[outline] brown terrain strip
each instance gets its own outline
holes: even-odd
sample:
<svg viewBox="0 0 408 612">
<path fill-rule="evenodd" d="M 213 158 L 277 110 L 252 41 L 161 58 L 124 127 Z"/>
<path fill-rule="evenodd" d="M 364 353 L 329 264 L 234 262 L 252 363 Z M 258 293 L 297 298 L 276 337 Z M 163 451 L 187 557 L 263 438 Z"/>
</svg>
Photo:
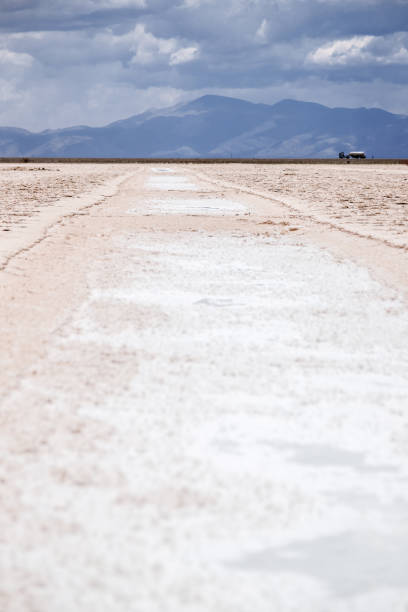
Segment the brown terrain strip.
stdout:
<svg viewBox="0 0 408 612">
<path fill-rule="evenodd" d="M 401 158 L 371 159 L 367 159 L 311 158 L 104 158 L 96 157 L 98 158 L 38 157 L 0 157 L 0 163 L 22 163 L 35 164 L 42 163 L 51 164 L 55 163 L 82 164 L 94 163 L 103 164 L 109 163 L 122 164 L 134 163 L 139 164 L 221 164 L 282 164 L 338 164 L 342 165 L 349 164 L 355 165 L 386 164 L 403 164 L 408 165 L 408 159 Z"/>
</svg>

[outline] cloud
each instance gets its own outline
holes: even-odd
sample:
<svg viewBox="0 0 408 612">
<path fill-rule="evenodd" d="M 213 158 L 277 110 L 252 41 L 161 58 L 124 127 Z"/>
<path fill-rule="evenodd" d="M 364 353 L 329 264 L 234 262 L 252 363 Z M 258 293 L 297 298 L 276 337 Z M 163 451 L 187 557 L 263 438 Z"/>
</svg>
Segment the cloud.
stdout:
<svg viewBox="0 0 408 612">
<path fill-rule="evenodd" d="M 269 28 L 268 21 L 264 18 L 256 31 L 255 37 L 261 42 L 266 42 L 266 41 L 268 37 L 268 32 Z"/>
<path fill-rule="evenodd" d="M 169 64 L 172 66 L 185 63 L 192 61 L 198 57 L 198 47 L 186 47 L 180 49 L 176 51 L 171 54 Z"/>
<path fill-rule="evenodd" d="M 2 104 L 7 105 L 11 102 L 15 102 L 21 99 L 21 95 L 16 89 L 11 81 L 4 79 L 0 79 L 0 105 Z"/>
<path fill-rule="evenodd" d="M 5 49 L 0 49 L 0 64 L 17 67 L 27 67 L 31 66 L 33 62 L 33 57 L 26 53 L 18 53 Z"/>
<path fill-rule="evenodd" d="M 130 36 L 133 40 L 129 47 L 134 54 L 129 63 L 136 64 L 147 65 L 165 61 L 171 66 L 186 63 L 195 59 L 199 55 L 197 46 L 183 47 L 181 42 L 174 38 L 165 38 L 155 37 L 152 33 L 147 32 L 144 24 L 139 24 L 134 29 Z M 123 38 L 127 39 L 129 36 L 127 33 Z"/>
<path fill-rule="evenodd" d="M 406 0 L 222 0 L 53 0 L 1 0 L 0 36 L 0 61 L 3 97 L 0 101 L 0 122 L 38 129 L 76 123 L 101 124 L 146 110 L 150 106 L 159 106 L 211 92 L 242 95 L 255 101 L 272 102 L 283 97 L 299 97 L 324 103 L 370 105 L 377 103 L 390 110 L 404 111 L 404 94 L 408 101 L 408 5 Z M 11 105 L 5 100 L 11 96 L 17 102 Z"/>
<path fill-rule="evenodd" d="M 176 51 L 177 41 L 172 38 L 168 39 L 157 37 L 146 31 L 144 24 L 140 24 L 135 27 L 130 36 L 132 42 L 129 47 L 133 54 L 130 63 L 135 64 L 148 65 L 160 61 L 163 57 L 167 58 L 173 55 Z M 129 38 L 128 34 L 123 38 Z"/>
<path fill-rule="evenodd" d="M 342 66 L 360 64 L 380 64 L 384 65 L 397 64 L 408 64 L 408 35 L 404 33 L 398 33 L 388 37 L 370 36 L 356 36 L 346 40 L 339 40 L 333 41 L 318 48 L 309 54 L 307 58 L 309 62 L 321 65 L 332 66 Z"/>
</svg>

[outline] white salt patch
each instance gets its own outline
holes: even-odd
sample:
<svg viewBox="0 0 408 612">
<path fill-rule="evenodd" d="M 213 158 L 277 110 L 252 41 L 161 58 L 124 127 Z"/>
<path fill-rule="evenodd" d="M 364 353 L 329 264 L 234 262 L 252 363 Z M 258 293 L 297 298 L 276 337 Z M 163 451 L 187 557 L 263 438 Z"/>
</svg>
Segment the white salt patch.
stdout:
<svg viewBox="0 0 408 612">
<path fill-rule="evenodd" d="M 346 261 L 338 262 L 322 249 L 292 245 L 288 239 L 237 238 L 222 232 L 214 236 L 201 232 L 134 232 L 120 238 L 109 256 L 96 260 L 89 276 L 89 296 L 78 311 L 55 335 L 48 356 L 53 378 L 34 377 L 23 399 L 30 405 L 36 392 L 44 402 L 44 388 L 63 414 L 75 409 L 82 418 L 91 416 L 74 447 L 55 459 L 53 452 L 42 452 L 34 474 L 53 474 L 47 489 L 49 524 L 56 520 L 56 508 L 66 504 L 63 526 L 78 525 L 62 538 L 51 530 L 40 553 L 50 579 L 43 588 L 52 589 L 59 579 L 61 560 L 66 574 L 79 577 L 72 587 L 61 586 L 64 599 L 85 597 L 103 606 L 118 584 L 119 612 L 129 611 L 136 600 L 140 609 L 184 612 L 192 608 L 184 593 L 199 592 L 194 612 L 219 610 L 367 612 L 402 611 L 408 600 L 404 569 L 407 563 L 408 464 L 406 450 L 408 423 L 407 411 L 408 314 L 404 304 L 370 278 L 366 271 Z M 98 559 L 98 573 L 113 577 L 119 567 L 118 582 L 95 583 L 95 567 L 88 559 Z M 44 505 L 27 504 L 27 522 L 46 516 Z M 38 493 L 39 480 L 26 478 L 24 500 Z M 79 384 L 72 385 L 65 364 L 75 364 Z M 95 436 L 92 423 L 105 424 L 112 433 Z M 4 558 L 13 558 L 16 538 L 10 537 Z M 54 478 L 55 465 L 66 467 L 59 481 Z M 144 578 L 135 582 L 135 571 Z"/>
<path fill-rule="evenodd" d="M 170 176 L 166 175 L 164 176 L 157 176 L 151 177 L 148 181 L 147 185 L 149 188 L 161 190 L 166 191 L 196 191 L 198 190 L 197 186 L 190 182 L 185 177 L 181 176 Z"/>
<path fill-rule="evenodd" d="M 155 212 L 163 213 L 178 214 L 209 215 L 237 214 L 246 212 L 247 208 L 236 202 L 218 198 L 210 198 L 208 199 L 197 199 L 189 200 L 185 199 L 169 200 L 160 199 L 154 201 L 154 208 Z"/>
</svg>

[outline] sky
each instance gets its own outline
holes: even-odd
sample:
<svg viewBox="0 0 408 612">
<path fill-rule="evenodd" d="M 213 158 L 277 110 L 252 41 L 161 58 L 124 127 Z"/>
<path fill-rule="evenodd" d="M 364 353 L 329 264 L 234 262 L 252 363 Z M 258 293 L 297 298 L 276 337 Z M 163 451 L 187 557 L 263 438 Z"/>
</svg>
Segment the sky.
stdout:
<svg viewBox="0 0 408 612">
<path fill-rule="evenodd" d="M 175 0 L 0 0 L 0 125 L 16 126 L 36 131 L 82 124 L 98 126 L 154 108 L 170 106 L 210 93 L 238 97 L 254 102 L 273 103 L 286 98 L 318 102 L 327 106 L 380 107 L 392 112 L 408 114 L 408 0 Z"/>
</svg>

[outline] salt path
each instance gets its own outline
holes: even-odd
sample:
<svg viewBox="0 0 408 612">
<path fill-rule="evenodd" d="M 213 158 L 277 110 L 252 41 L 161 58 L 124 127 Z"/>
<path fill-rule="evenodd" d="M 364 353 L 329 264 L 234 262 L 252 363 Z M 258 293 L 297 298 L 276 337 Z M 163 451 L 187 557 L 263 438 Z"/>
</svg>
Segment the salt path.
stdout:
<svg viewBox="0 0 408 612">
<path fill-rule="evenodd" d="M 12 258 L 2 274 L 2 338 L 14 341 L 12 354 L 4 352 L 0 474 L 1 508 L 0 609 L 9 611 L 190 612 L 360 612 L 405 611 L 408 605 L 408 412 L 408 315 L 406 299 L 396 288 L 379 281 L 366 266 L 309 240 L 302 233 L 303 218 L 283 220 L 265 213 L 267 202 L 209 182 L 193 169 L 159 166 L 130 169 L 115 194 L 60 220 L 37 245 Z"/>
</svg>

